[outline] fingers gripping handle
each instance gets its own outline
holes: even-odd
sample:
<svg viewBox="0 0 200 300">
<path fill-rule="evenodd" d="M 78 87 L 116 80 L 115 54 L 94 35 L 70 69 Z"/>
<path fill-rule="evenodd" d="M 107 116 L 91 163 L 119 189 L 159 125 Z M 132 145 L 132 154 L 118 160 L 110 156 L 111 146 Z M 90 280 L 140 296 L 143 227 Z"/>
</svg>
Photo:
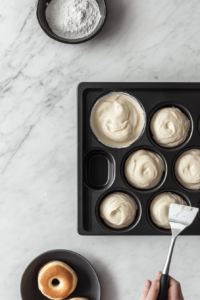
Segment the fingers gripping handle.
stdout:
<svg viewBox="0 0 200 300">
<path fill-rule="evenodd" d="M 163 274 L 162 275 L 160 279 L 160 287 L 159 296 L 158 294 L 157 300 L 165 300 L 167 299 L 167 295 L 169 284 L 169 275 Z"/>
</svg>

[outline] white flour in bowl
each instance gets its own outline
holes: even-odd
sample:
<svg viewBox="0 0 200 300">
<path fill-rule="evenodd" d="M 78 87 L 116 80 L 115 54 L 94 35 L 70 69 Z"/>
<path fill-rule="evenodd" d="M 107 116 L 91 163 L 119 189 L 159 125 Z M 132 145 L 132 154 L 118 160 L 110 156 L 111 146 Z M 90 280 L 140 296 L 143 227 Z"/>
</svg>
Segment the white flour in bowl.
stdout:
<svg viewBox="0 0 200 300">
<path fill-rule="evenodd" d="M 85 37 L 89 35 L 94 31 L 98 24 L 100 20 L 101 16 L 98 4 L 97 4 L 96 0 L 52 0 L 48 5 L 46 11 L 46 18 L 49 25 L 53 32 L 57 35 L 64 38 L 69 39 L 76 39 Z"/>
</svg>

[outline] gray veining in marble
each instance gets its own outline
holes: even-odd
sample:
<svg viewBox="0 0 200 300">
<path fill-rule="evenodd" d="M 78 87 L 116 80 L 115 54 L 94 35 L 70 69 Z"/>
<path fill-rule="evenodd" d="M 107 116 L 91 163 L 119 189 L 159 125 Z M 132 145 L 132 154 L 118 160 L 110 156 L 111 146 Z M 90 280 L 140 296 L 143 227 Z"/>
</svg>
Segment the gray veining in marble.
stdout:
<svg viewBox="0 0 200 300">
<path fill-rule="evenodd" d="M 102 300 L 139 300 L 145 278 L 152 278 L 158 269 L 162 269 L 171 237 L 82 237 L 77 234 L 76 223 L 77 196 L 76 185 L 76 158 L 77 118 L 76 87 L 80 81 L 148 81 L 153 82 L 166 81 L 200 81 L 200 0 L 107 0 L 108 10 L 108 19 L 102 32 L 94 39 L 84 44 L 74 46 L 57 43 L 46 36 L 38 25 L 36 17 L 36 0 L 1 0 L 0 25 L 0 171 L 0 250 L 1 264 L 0 281 L 1 299 L 12 300 L 20 299 L 19 287 L 22 273 L 31 260 L 42 252 L 50 249 L 61 248 L 74 250 L 88 258 L 98 272 L 102 286 Z M 199 300 L 200 264 L 199 254 L 200 244 L 200 237 L 180 237 L 176 246 L 172 264 L 171 273 L 176 279 L 181 281 L 184 295 L 186 300 Z"/>
</svg>

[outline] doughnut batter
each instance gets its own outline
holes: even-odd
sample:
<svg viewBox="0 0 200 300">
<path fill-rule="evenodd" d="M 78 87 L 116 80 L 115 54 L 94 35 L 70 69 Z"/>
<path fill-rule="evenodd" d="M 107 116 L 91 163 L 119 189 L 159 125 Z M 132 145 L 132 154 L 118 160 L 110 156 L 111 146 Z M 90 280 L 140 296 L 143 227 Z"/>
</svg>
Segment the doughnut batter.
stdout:
<svg viewBox="0 0 200 300">
<path fill-rule="evenodd" d="M 187 138 L 190 127 L 190 123 L 188 118 L 177 108 L 173 107 L 166 107 L 168 108 L 163 108 L 159 110 L 154 114 L 152 119 L 151 121 L 150 128 L 153 135 L 154 140 L 160 145 L 167 148 L 172 148 L 177 146 L 183 143 L 186 139 Z"/>
<path fill-rule="evenodd" d="M 191 149 L 181 154 L 177 160 L 175 166 L 175 174 L 178 181 L 184 186 L 189 189 L 200 189 L 200 150 L 196 149 Z"/>
<path fill-rule="evenodd" d="M 126 161 L 125 166 L 125 176 L 129 183 L 135 187 L 141 189 L 149 189 L 155 187 L 160 181 L 162 177 L 164 170 L 164 165 L 162 159 L 158 155 L 153 152 L 145 150 L 138 150 L 130 155 Z"/>
<path fill-rule="evenodd" d="M 176 194 L 170 192 L 166 192 L 158 195 L 154 198 L 150 206 L 150 215 L 153 222 L 158 226 L 166 229 L 170 229 L 170 226 L 168 218 L 169 211 L 169 207 L 171 203 L 174 203 L 183 205 L 187 205 L 187 204 L 181 197 Z"/>
<path fill-rule="evenodd" d="M 102 202 L 100 206 L 100 215 L 103 219 L 106 224 L 113 228 L 118 228 L 116 229 L 124 228 L 130 225 L 135 219 L 137 208 L 137 206 L 135 202 L 129 195 L 122 193 L 117 192 L 112 194 L 111 194 L 105 198 Z"/>
<path fill-rule="evenodd" d="M 143 130 L 145 123 L 145 114 L 143 110 L 138 101 L 131 97 L 127 94 L 119 93 L 111 93 L 99 100 L 94 106 L 92 110 L 90 122 L 91 128 L 98 139 L 103 143 L 108 146 L 120 148 L 122 147 L 126 147 L 133 143 L 141 134 Z"/>
</svg>

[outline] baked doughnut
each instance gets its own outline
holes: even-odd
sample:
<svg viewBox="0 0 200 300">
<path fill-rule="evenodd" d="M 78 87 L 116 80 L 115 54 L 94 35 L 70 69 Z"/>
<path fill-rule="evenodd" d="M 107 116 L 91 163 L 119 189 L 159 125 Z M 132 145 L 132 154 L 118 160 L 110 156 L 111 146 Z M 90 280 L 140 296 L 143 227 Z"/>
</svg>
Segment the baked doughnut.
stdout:
<svg viewBox="0 0 200 300">
<path fill-rule="evenodd" d="M 75 272 L 66 264 L 60 261 L 51 261 L 43 266 L 40 270 L 38 274 L 38 287 L 42 294 L 48 298 L 51 299 L 57 300 L 61 300 L 69 296 L 75 289 L 77 285 L 77 276 Z"/>
</svg>

